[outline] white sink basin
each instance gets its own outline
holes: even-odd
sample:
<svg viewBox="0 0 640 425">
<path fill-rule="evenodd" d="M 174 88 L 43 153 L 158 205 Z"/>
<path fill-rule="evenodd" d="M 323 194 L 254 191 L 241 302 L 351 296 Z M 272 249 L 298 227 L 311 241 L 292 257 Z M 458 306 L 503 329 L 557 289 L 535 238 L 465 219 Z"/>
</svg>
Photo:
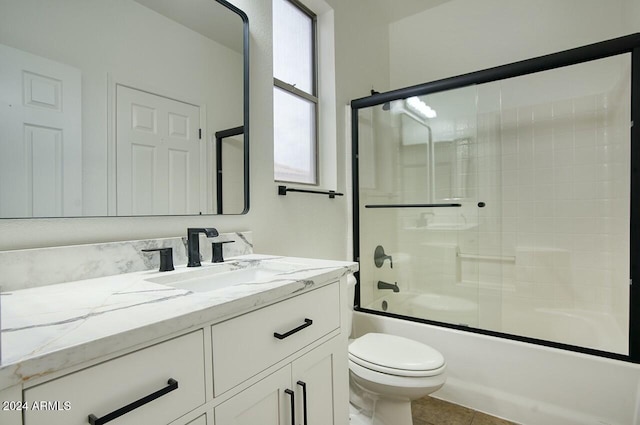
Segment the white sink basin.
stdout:
<svg viewBox="0 0 640 425">
<path fill-rule="evenodd" d="M 216 265 L 203 266 L 193 270 L 169 272 L 166 275 L 145 279 L 150 282 L 170 286 L 179 289 L 184 289 L 196 292 L 206 292 L 231 286 L 241 284 L 263 283 L 279 279 L 288 279 L 285 274 L 302 269 L 301 265 L 263 261 L 259 263 L 228 263 Z"/>
</svg>

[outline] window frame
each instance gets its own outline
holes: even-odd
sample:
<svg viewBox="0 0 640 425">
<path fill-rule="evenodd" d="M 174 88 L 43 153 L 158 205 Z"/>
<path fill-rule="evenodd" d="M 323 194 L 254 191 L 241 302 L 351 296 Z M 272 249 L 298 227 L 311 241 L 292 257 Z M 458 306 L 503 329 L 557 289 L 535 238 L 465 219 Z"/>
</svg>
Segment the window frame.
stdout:
<svg viewBox="0 0 640 425">
<path fill-rule="evenodd" d="M 312 93 L 308 93 L 283 80 L 273 77 L 274 88 L 278 88 L 285 91 L 286 93 L 313 103 L 315 106 L 313 144 L 312 150 L 314 158 L 314 166 L 313 183 L 302 182 L 293 180 L 276 179 L 274 170 L 274 181 L 304 185 L 309 186 L 320 186 L 320 170 L 319 157 L 320 153 L 319 142 L 319 119 L 320 115 L 319 110 L 318 85 L 318 48 L 317 44 L 318 40 L 317 31 L 317 15 L 310 9 L 301 2 L 297 0 L 281 0 L 288 2 L 298 9 L 310 18 L 311 24 L 311 47 Z M 275 139 L 274 141 L 274 150 L 275 148 Z"/>
</svg>

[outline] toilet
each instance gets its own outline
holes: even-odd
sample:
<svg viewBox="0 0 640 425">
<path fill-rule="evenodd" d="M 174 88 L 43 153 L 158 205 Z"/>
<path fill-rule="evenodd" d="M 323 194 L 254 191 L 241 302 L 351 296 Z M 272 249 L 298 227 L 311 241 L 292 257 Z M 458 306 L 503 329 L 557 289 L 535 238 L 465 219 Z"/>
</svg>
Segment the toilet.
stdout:
<svg viewBox="0 0 640 425">
<path fill-rule="evenodd" d="M 412 425 L 411 401 L 425 396 L 441 388 L 445 381 L 445 361 L 441 353 L 425 344 L 406 338 L 394 335 L 378 333 L 369 333 L 349 341 L 349 372 L 351 425 Z M 353 301 L 356 280 L 352 275 L 348 278 L 349 299 Z M 351 310 L 348 325 L 351 325 L 353 308 L 350 304 Z"/>
</svg>

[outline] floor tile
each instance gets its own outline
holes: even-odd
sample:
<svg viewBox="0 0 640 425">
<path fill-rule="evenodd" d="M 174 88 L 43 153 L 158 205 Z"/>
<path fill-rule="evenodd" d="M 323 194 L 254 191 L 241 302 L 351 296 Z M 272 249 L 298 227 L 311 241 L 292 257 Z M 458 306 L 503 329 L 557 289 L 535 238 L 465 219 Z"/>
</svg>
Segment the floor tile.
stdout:
<svg viewBox="0 0 640 425">
<path fill-rule="evenodd" d="M 470 409 L 430 397 L 426 397 L 412 402 L 412 413 L 414 418 L 426 422 L 427 424 L 440 425 L 470 425 L 475 412 Z"/>
<path fill-rule="evenodd" d="M 508 421 L 504 419 L 494 417 L 480 412 L 476 412 L 471 425 L 515 425 L 515 423 Z"/>
<path fill-rule="evenodd" d="M 421 399 L 412 402 L 412 413 L 414 425 L 516 425 L 515 423 L 488 415 L 484 413 L 475 411 L 471 409 L 448 402 L 427 396 Z"/>
</svg>

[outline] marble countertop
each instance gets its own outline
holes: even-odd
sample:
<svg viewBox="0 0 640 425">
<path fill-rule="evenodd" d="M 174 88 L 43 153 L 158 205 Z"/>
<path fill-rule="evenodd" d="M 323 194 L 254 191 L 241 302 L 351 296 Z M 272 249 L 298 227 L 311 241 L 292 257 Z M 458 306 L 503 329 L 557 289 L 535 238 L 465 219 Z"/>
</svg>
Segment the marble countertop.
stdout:
<svg viewBox="0 0 640 425">
<path fill-rule="evenodd" d="M 173 272 L 143 271 L 6 292 L 1 294 L 1 338 L 0 390 L 16 384 L 143 344 L 178 332 L 195 329 L 205 323 L 225 319 L 286 298 L 296 293 L 312 289 L 357 271 L 358 263 L 288 257 L 279 257 L 251 254 L 228 259 L 224 264 L 205 264 L 199 269 L 177 266 Z M 211 291 L 201 291 L 164 285 L 182 273 L 206 273 L 215 268 L 248 269 L 257 267 L 282 268 L 281 272 L 246 283 L 239 283 Z"/>
</svg>

